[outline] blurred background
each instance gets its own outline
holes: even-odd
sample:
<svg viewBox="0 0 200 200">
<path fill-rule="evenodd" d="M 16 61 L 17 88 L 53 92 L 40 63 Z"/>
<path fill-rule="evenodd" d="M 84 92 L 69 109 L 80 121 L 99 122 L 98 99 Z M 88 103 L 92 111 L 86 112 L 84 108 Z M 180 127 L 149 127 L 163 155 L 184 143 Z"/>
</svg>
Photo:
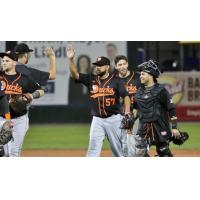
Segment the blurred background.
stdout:
<svg viewBox="0 0 200 200">
<path fill-rule="evenodd" d="M 67 64 L 66 53 L 65 49 L 69 43 L 73 45 L 76 51 L 76 63 L 81 73 L 90 73 L 93 69 L 92 63 L 99 56 L 107 56 L 111 61 L 111 68 L 114 69 L 114 59 L 116 55 L 122 54 L 127 56 L 129 61 L 129 66 L 131 70 L 135 70 L 136 66 L 142 62 L 149 59 L 153 59 L 159 62 L 161 70 L 165 72 L 160 78 L 160 82 L 163 83 L 172 96 L 176 105 L 177 113 L 179 121 L 189 122 L 182 125 L 186 129 L 190 130 L 196 127 L 196 131 L 200 128 L 199 124 L 200 120 L 200 41 L 108 41 L 46 41 L 0 41 L 0 51 L 12 50 L 18 42 L 22 42 L 27 43 L 30 48 L 35 51 L 31 53 L 31 57 L 28 66 L 44 71 L 48 71 L 49 63 L 43 52 L 46 47 L 52 47 L 55 52 L 57 60 L 57 77 L 55 81 L 49 81 L 46 87 L 46 95 L 33 103 L 33 105 L 30 109 L 30 129 L 24 145 L 24 149 L 61 149 L 63 148 L 74 149 L 78 148 L 83 149 L 87 148 L 89 133 L 89 124 L 91 120 L 90 111 L 90 107 L 87 95 L 87 91 L 84 86 L 75 84 L 70 77 L 69 70 Z M 193 143 L 195 149 L 199 149 L 199 137 L 196 133 Z M 49 137 L 50 144 L 46 144 L 45 137 Z M 52 137 L 49 136 L 52 130 Z M 107 143 L 104 148 L 108 148 Z M 188 148 L 186 144 L 186 149 L 190 148 L 188 144 Z M 80 127 L 80 133 L 77 132 Z"/>
</svg>

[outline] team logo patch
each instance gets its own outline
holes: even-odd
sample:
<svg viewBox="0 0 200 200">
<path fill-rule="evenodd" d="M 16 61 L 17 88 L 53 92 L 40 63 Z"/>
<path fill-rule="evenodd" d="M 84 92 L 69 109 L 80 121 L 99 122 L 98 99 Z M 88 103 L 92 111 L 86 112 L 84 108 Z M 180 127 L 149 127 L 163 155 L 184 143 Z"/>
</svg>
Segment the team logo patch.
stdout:
<svg viewBox="0 0 200 200">
<path fill-rule="evenodd" d="M 133 94 L 136 93 L 137 89 L 136 86 L 133 85 L 133 84 L 129 84 L 131 85 L 126 86 L 126 88 L 129 94 Z"/>
<path fill-rule="evenodd" d="M 90 91 L 91 95 L 92 93 L 91 98 L 96 98 L 102 96 L 111 96 L 115 94 L 114 88 L 108 88 L 110 87 L 102 88 L 101 88 L 97 85 L 93 85 L 92 87 L 92 91 Z"/>
<path fill-rule="evenodd" d="M 9 83 L 6 87 L 6 89 L 5 93 L 8 94 L 22 94 L 22 88 L 18 83 L 15 85 L 11 85 L 13 84 L 9 85 Z"/>
</svg>

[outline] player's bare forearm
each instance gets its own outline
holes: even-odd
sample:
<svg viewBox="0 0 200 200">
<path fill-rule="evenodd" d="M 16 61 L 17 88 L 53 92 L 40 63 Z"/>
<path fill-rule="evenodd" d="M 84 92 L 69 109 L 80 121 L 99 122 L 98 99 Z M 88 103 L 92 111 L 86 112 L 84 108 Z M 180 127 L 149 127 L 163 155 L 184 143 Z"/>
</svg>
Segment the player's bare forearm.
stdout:
<svg viewBox="0 0 200 200">
<path fill-rule="evenodd" d="M 49 72 L 50 74 L 49 79 L 51 80 L 55 80 L 56 78 L 57 68 L 56 63 L 56 59 L 55 54 L 53 57 L 53 55 L 49 57 L 50 61 Z"/>
<path fill-rule="evenodd" d="M 72 45 L 69 45 L 66 49 L 67 56 L 68 62 L 69 67 L 70 71 L 72 77 L 77 80 L 79 79 L 79 75 L 77 67 L 75 63 L 74 64 L 75 51 Z"/>
<path fill-rule="evenodd" d="M 74 79 L 78 80 L 79 79 L 79 75 L 77 67 L 74 62 L 73 60 L 69 59 L 68 58 L 68 62 L 71 75 Z"/>
<path fill-rule="evenodd" d="M 44 96 L 45 92 L 44 94 L 44 90 L 40 89 L 41 90 L 35 90 L 38 91 L 40 93 L 40 97 Z"/>
<path fill-rule="evenodd" d="M 131 101 L 129 96 L 126 96 L 124 99 L 124 108 L 125 114 L 130 113 L 130 111 Z"/>
<path fill-rule="evenodd" d="M 52 48 L 49 47 L 44 50 L 45 55 L 49 58 L 50 61 L 49 72 L 50 73 L 49 78 L 51 80 L 55 80 L 56 78 L 56 68 L 57 70 L 56 63 L 56 57 L 54 52 Z"/>
</svg>

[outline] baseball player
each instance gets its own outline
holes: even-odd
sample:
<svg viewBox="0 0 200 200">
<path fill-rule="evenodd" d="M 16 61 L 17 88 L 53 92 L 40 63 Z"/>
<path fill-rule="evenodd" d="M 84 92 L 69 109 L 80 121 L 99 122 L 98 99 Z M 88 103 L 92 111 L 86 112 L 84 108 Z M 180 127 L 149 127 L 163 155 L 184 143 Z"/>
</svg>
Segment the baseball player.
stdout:
<svg viewBox="0 0 200 200">
<path fill-rule="evenodd" d="M 90 74 L 83 74 L 79 73 L 75 64 L 74 61 L 75 52 L 72 46 L 67 47 L 67 56 L 70 69 L 71 75 L 78 83 L 82 83 L 88 88 L 91 105 L 91 113 L 93 118 L 90 130 L 90 138 L 87 156 L 91 157 L 100 156 L 101 151 L 103 143 L 105 136 L 108 139 L 113 155 L 118 157 L 127 156 L 127 146 L 126 135 L 120 128 L 122 117 L 120 113 L 120 96 L 124 99 L 125 113 L 130 113 L 130 99 L 126 90 L 120 83 L 119 79 L 113 74 L 109 74 L 110 60 L 105 57 L 99 57 L 95 63 L 93 63 L 96 67 L 96 75 Z"/>
<path fill-rule="evenodd" d="M 134 96 L 137 90 L 141 85 L 139 75 L 128 69 L 128 60 L 126 56 L 122 55 L 118 55 L 115 59 L 115 68 L 117 71 L 118 72 L 117 75 L 126 89 L 129 94 L 131 101 L 131 111 L 133 111 L 136 118 L 137 112 L 134 108 L 133 110 L 134 99 Z M 135 156 L 136 152 L 135 145 L 135 137 L 138 126 L 139 120 L 137 119 L 134 124 L 134 126 L 131 132 L 128 132 L 127 137 L 128 156 L 131 157 Z"/>
<path fill-rule="evenodd" d="M 30 100 L 38 98 L 44 95 L 44 91 L 40 89 L 40 86 L 33 81 L 27 76 L 21 73 L 17 73 L 15 69 L 15 67 L 17 59 L 17 55 L 13 52 L 8 52 L 10 53 L 0 53 L 0 57 L 2 58 L 2 62 L 3 72 L 2 76 L 6 82 L 7 86 L 5 92 L 8 96 L 9 102 L 12 100 L 13 96 L 17 95 L 26 94 L 26 95 L 29 99 Z M 8 156 L 20 156 L 20 154 L 24 138 L 25 135 L 29 127 L 29 120 L 27 110 L 26 108 L 22 113 L 17 113 L 10 105 L 10 110 L 11 120 L 13 123 L 13 139 L 14 139 L 4 146 L 5 155 Z M 4 123 L 6 119 L 3 115 L 1 115 L 0 120 L 0 127 Z"/>
<path fill-rule="evenodd" d="M 148 60 L 150 61 L 145 62 L 138 66 L 138 67 L 141 72 L 140 78 L 143 85 L 138 90 L 135 95 L 135 100 L 138 111 L 139 119 L 139 127 L 137 133 L 139 139 L 136 142 L 136 147 L 142 150 L 143 154 L 142 156 L 147 156 L 147 149 L 148 145 L 155 145 L 158 156 L 165 157 L 171 157 L 172 154 L 169 148 L 169 140 L 172 136 L 176 138 L 180 137 L 180 133 L 178 129 L 176 113 L 174 105 L 171 97 L 167 90 L 161 85 L 157 81 L 157 79 L 161 73 L 156 62 L 152 60 Z M 172 124 L 172 131 L 169 124 L 169 123 L 169 116 Z"/>
<path fill-rule="evenodd" d="M 19 73 L 25 74 L 28 76 L 29 76 L 36 82 L 42 86 L 46 85 L 47 81 L 50 80 L 55 80 L 56 78 L 56 59 L 54 51 L 53 52 L 52 48 L 46 48 L 44 52 L 48 58 L 49 58 L 50 62 L 49 72 L 46 72 L 38 70 L 37 69 L 25 66 L 26 63 L 27 65 L 29 60 L 31 56 L 31 54 L 30 53 L 34 51 L 31 49 L 29 49 L 28 45 L 24 43 L 20 43 L 15 46 L 14 50 L 17 54 L 18 56 L 18 62 L 16 66 L 16 71 Z"/>
</svg>

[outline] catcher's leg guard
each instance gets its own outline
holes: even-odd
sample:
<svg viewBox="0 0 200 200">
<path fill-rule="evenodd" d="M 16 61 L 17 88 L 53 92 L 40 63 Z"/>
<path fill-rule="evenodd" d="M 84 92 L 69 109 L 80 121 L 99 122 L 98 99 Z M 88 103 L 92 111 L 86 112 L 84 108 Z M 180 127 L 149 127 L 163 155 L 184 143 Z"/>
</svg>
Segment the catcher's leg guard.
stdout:
<svg viewBox="0 0 200 200">
<path fill-rule="evenodd" d="M 169 148 L 169 144 L 166 142 L 162 143 L 156 145 L 156 150 L 158 154 L 159 157 L 173 157 L 173 156 Z"/>
<path fill-rule="evenodd" d="M 135 156 L 138 157 L 148 157 L 148 145 L 146 140 L 142 138 L 138 135 L 136 135 L 135 140 L 136 143 L 135 148 Z"/>
</svg>

